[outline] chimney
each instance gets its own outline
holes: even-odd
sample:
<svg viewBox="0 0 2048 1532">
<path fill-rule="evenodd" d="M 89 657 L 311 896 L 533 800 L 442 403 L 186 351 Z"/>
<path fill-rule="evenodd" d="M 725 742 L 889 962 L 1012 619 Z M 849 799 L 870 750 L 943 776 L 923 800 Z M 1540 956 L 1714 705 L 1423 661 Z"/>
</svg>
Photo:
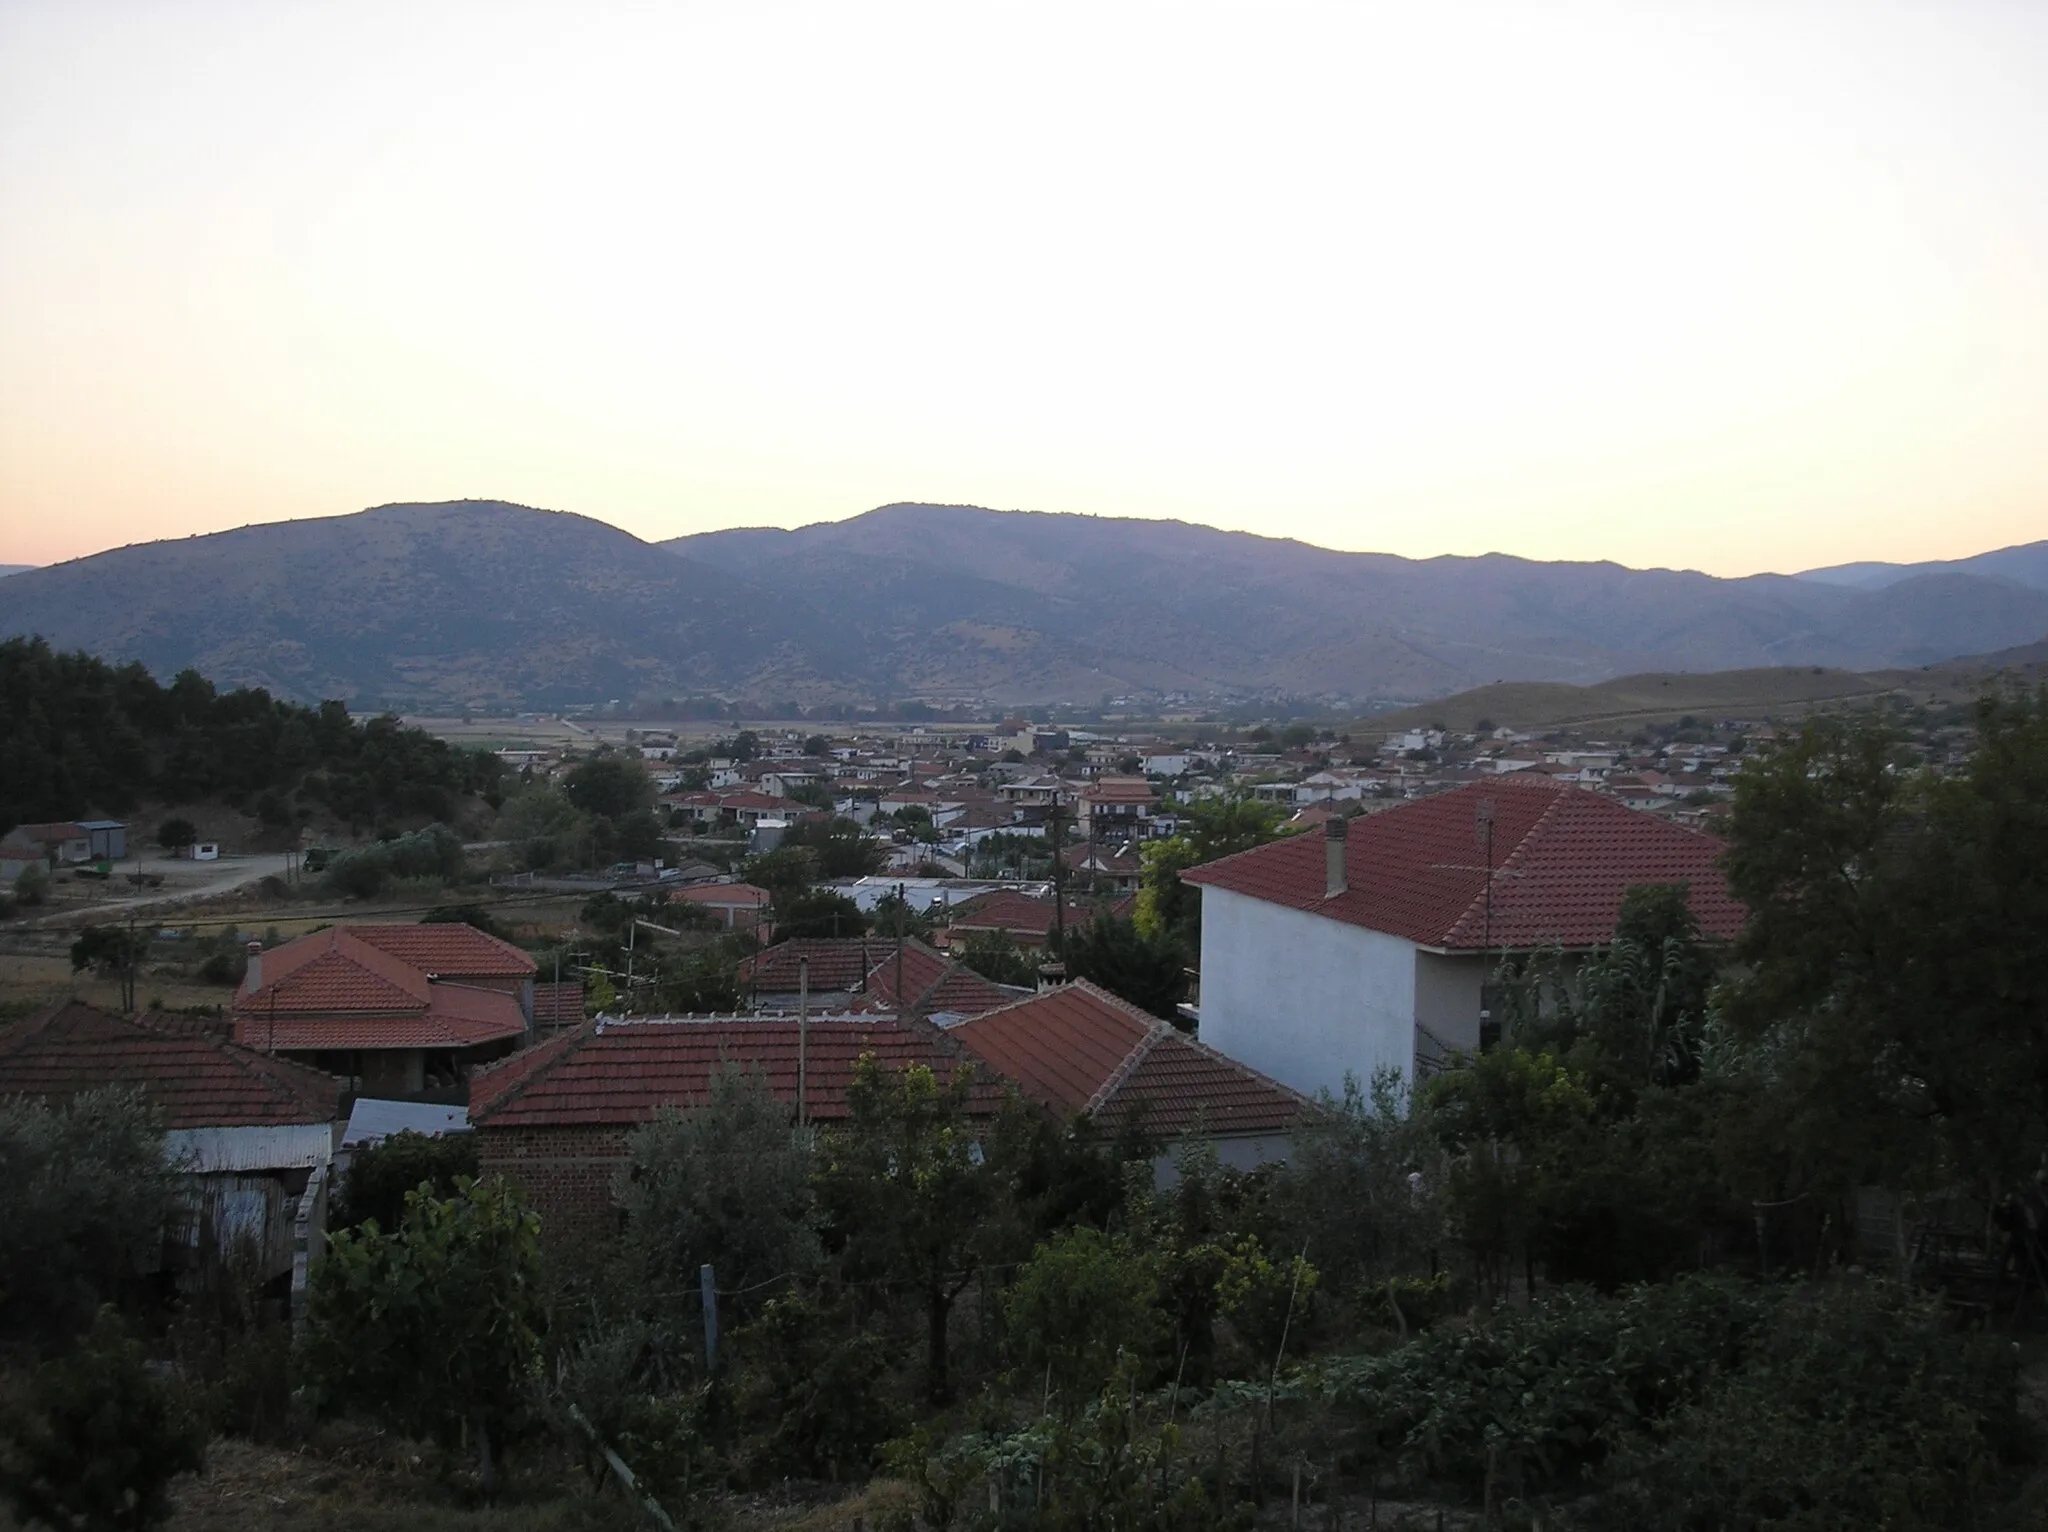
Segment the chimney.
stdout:
<svg viewBox="0 0 2048 1532">
<path fill-rule="evenodd" d="M 252 994 L 261 986 L 262 958 L 263 948 L 260 941 L 250 940 L 246 947 L 247 958 L 244 991 Z"/>
<path fill-rule="evenodd" d="M 1348 891 L 1346 860 L 1348 820 L 1338 817 L 1327 821 L 1325 828 L 1326 897 L 1334 897 Z"/>
</svg>

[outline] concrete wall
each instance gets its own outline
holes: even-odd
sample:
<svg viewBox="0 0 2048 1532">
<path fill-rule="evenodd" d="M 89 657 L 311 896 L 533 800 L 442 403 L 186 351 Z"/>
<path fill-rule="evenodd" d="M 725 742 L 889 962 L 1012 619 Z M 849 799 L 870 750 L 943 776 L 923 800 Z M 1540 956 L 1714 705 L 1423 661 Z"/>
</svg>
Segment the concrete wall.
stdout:
<svg viewBox="0 0 2048 1532">
<path fill-rule="evenodd" d="M 1340 1096 L 1347 1072 L 1368 1085 L 1379 1068 L 1391 1068 L 1413 1078 L 1417 976 L 1416 947 L 1406 940 L 1209 886 L 1202 890 L 1201 1041 L 1308 1095 L 1323 1089 Z"/>
<path fill-rule="evenodd" d="M 1262 1165 L 1284 1163 L 1290 1155 L 1291 1137 L 1286 1134 L 1271 1134 L 1213 1138 L 1219 1166 L 1240 1171 L 1250 1171 Z M 1179 1184 L 1180 1176 L 1178 1166 L 1181 1144 L 1177 1142 L 1154 1160 L 1154 1181 L 1156 1189 L 1168 1191 Z"/>
<path fill-rule="evenodd" d="M 1480 1043 L 1481 990 L 1492 959 L 1482 954 L 1441 955 L 1419 950 L 1415 953 L 1416 976 L 1415 1021 L 1449 1048 L 1476 1052 Z M 1430 1052 L 1426 1042 L 1417 1045 L 1422 1052 Z"/>
</svg>

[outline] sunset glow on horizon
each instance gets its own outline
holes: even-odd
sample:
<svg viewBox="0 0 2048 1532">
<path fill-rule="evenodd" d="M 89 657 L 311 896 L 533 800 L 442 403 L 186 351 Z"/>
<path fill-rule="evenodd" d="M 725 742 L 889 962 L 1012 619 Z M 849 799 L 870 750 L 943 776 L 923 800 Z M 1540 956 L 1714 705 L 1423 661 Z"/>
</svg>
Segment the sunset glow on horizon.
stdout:
<svg viewBox="0 0 2048 1532">
<path fill-rule="evenodd" d="M 801 525 L 904 499 L 1189 521 L 1412 556 L 1497 552 L 1742 574 L 1859 560 L 1952 558 L 2048 535 L 2048 9 L 2032 4 L 957 5 L 39 4 L 0 0 L 0 562 L 49 563 L 128 543 L 401 501 L 488 497 L 592 515 L 650 540 L 738 525 Z"/>
</svg>

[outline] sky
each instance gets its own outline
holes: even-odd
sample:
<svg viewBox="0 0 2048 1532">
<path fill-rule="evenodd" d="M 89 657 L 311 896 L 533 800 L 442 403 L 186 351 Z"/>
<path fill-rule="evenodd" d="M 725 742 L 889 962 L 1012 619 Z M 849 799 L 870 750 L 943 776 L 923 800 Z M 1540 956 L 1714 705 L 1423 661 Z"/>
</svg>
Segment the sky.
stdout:
<svg viewBox="0 0 2048 1532">
<path fill-rule="evenodd" d="M 2048 535 L 2048 10 L 2036 0 L 1641 3 L 859 4 L 225 0 L 0 0 L 0 562 L 47 563 L 122 544 L 399 501 L 486 497 L 585 513 L 651 539 L 734 525 L 804 525 L 903 499 L 1191 521 L 1414 556 L 1491 551 L 1744 573 L 1859 560 L 1949 558 Z"/>
</svg>

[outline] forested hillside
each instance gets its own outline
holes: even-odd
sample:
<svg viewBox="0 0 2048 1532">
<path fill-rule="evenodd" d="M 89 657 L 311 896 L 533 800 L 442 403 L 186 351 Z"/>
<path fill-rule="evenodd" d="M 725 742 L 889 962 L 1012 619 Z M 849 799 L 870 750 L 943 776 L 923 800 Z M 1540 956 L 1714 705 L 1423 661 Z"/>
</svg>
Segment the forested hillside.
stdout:
<svg viewBox="0 0 2048 1532">
<path fill-rule="evenodd" d="M 463 794 L 493 794 L 501 763 L 486 751 L 462 751 L 388 716 L 358 722 L 339 701 L 308 707 L 280 701 L 259 688 L 222 692 L 197 671 L 183 671 L 166 687 L 137 662 L 117 667 L 83 652 L 59 653 L 39 638 L 0 641 L 0 834 L 17 823 L 125 813 L 142 803 L 187 803 L 215 799 L 283 825 L 310 808 L 365 826 L 392 815 L 449 818 Z"/>
</svg>

